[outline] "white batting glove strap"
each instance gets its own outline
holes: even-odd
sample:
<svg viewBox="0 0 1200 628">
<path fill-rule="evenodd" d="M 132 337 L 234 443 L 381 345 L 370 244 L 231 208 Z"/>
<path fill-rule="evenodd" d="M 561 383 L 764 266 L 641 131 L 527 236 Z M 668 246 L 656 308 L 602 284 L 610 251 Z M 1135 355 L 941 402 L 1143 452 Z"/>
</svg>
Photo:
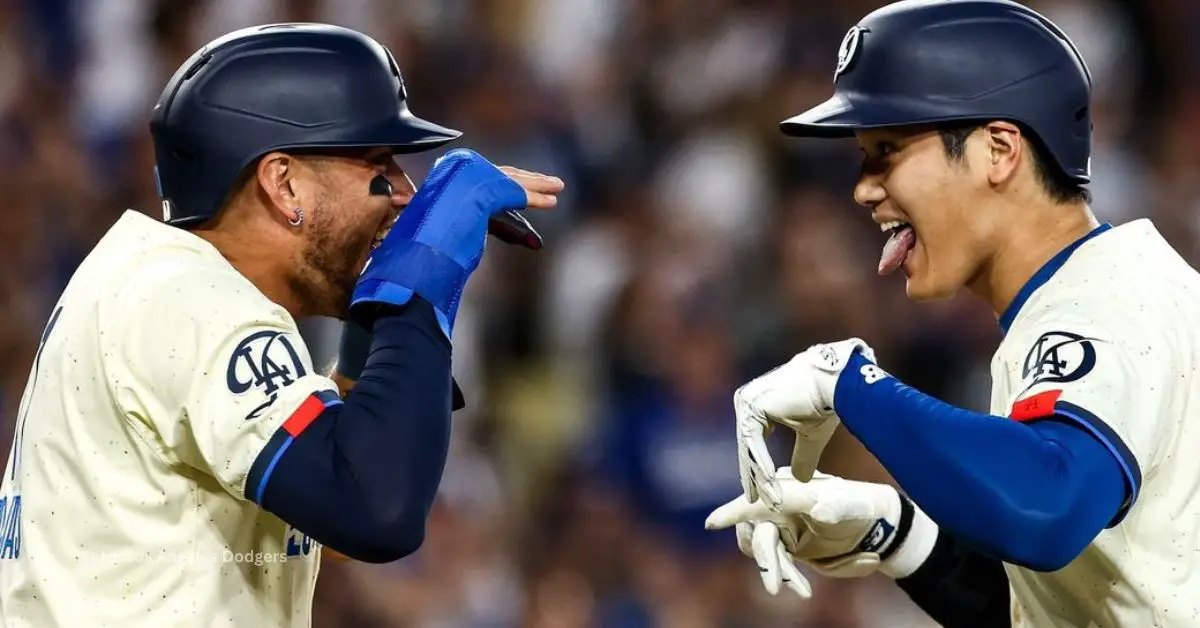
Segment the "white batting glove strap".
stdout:
<svg viewBox="0 0 1200 628">
<path fill-rule="evenodd" d="M 854 578 L 863 577 L 879 571 L 894 579 L 906 577 L 912 574 L 929 556 L 937 539 L 938 529 L 935 523 L 919 508 L 906 498 L 895 493 L 899 515 L 893 515 L 889 507 L 889 515 L 876 521 L 870 528 L 854 552 L 840 557 L 810 561 L 811 566 L 818 572 L 831 577 L 842 578 Z"/>
<path fill-rule="evenodd" d="M 897 547 L 895 551 L 880 567 L 880 571 L 891 578 L 896 579 L 907 577 L 913 574 L 928 558 L 932 552 L 938 537 L 939 529 L 936 523 L 932 521 L 927 514 L 914 504 L 914 516 L 912 526 L 903 542 Z"/>
</svg>

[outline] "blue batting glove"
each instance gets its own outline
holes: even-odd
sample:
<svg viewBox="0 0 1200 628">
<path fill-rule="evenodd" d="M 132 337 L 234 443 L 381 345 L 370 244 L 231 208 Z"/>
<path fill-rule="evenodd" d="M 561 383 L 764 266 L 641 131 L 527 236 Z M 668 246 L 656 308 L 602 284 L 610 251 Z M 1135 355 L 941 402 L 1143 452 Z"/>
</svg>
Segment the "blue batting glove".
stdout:
<svg viewBox="0 0 1200 628">
<path fill-rule="evenodd" d="M 477 153 L 467 149 L 455 149 L 439 158 L 423 184 L 384 240 L 369 257 L 351 298 L 351 316 L 377 304 L 405 305 L 416 293 L 432 304 L 443 332 L 450 339 L 462 292 L 471 274 L 479 265 L 485 246 L 489 221 L 495 214 L 526 207 L 526 190 Z"/>
</svg>

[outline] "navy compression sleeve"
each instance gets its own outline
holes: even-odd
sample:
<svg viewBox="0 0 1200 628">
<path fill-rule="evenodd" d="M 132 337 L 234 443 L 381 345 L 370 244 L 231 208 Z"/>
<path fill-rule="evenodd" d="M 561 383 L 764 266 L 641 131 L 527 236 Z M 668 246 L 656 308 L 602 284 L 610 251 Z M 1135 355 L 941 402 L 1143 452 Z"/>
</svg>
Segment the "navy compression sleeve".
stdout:
<svg viewBox="0 0 1200 628">
<path fill-rule="evenodd" d="M 355 321 L 348 320 L 343 322 L 339 347 L 339 353 L 336 371 L 349 380 L 358 380 L 365 366 L 367 358 L 370 352 L 372 336 L 370 331 Z M 456 380 L 452 376 L 452 410 L 457 411 L 465 408 L 465 398 Z"/>
<path fill-rule="evenodd" d="M 1058 570 L 1070 562 L 1107 526 L 1116 519 L 1126 497 L 1125 475 L 1117 459 L 1103 444 L 1080 426 L 1050 418 L 1028 423 L 957 408 L 922 393 L 890 377 L 864 377 L 861 368 L 873 364 L 860 354 L 854 355 L 840 377 L 835 392 L 835 410 L 849 431 L 871 451 L 911 497 L 938 525 L 971 546 L 1008 563 L 1040 571 Z"/>
<path fill-rule="evenodd" d="M 409 304 L 377 319 L 373 326 L 370 353 L 355 386 L 341 404 L 331 403 L 295 438 L 282 427 L 253 464 L 246 487 L 247 497 L 319 542 L 354 559 L 369 562 L 389 562 L 413 553 L 423 542 L 426 521 L 440 482 L 449 445 L 451 406 L 451 347 L 440 330 L 431 305 L 416 297 Z"/>
</svg>

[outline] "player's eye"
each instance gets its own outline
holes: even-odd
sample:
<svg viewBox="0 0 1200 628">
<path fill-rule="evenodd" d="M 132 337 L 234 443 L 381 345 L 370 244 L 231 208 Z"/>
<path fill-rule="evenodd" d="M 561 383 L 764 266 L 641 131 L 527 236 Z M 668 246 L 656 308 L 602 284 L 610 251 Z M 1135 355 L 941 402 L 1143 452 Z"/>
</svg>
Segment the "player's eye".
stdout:
<svg viewBox="0 0 1200 628">
<path fill-rule="evenodd" d="M 873 174 L 880 174 L 887 171 L 890 165 L 891 158 L 900 152 L 899 144 L 889 141 L 880 141 L 870 146 L 869 150 L 864 148 L 862 151 L 863 155 L 863 160 L 860 175 Z"/>
</svg>

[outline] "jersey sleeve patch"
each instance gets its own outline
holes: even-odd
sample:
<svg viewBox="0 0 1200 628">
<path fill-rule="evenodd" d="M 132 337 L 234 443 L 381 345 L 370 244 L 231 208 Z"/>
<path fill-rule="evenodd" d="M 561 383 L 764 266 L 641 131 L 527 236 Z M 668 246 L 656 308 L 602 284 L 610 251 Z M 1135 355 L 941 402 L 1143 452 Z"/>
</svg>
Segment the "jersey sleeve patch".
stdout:
<svg viewBox="0 0 1200 628">
<path fill-rule="evenodd" d="M 289 333 L 280 330 L 268 329 L 254 332 L 242 339 L 231 353 L 226 369 L 226 387 L 237 398 L 251 393 L 258 402 L 245 416 L 246 420 L 256 419 L 276 403 L 281 391 L 307 375 L 306 366 Z"/>
<path fill-rule="evenodd" d="M 324 390 L 318 391 L 307 397 L 297 410 L 284 421 L 281 430 L 293 437 L 299 436 L 325 408 L 342 403 L 337 394 L 332 391 Z"/>
<path fill-rule="evenodd" d="M 1088 410 L 1066 401 L 1058 401 L 1054 407 L 1054 414 L 1079 426 L 1087 431 L 1104 445 L 1117 460 L 1121 467 L 1127 483 L 1127 493 L 1125 501 L 1108 527 L 1114 527 L 1120 523 L 1135 502 L 1140 491 L 1142 476 L 1139 464 L 1132 452 L 1120 436 L 1103 420 Z"/>
<path fill-rule="evenodd" d="M 1080 380 L 1095 369 L 1097 362 L 1096 339 L 1062 330 L 1044 332 L 1035 341 L 1028 351 L 1022 365 L 1022 379 L 1027 389 L 1041 383 L 1066 383 Z"/>
<path fill-rule="evenodd" d="M 306 430 L 319 415 L 329 408 L 343 404 L 339 396 L 333 391 L 321 390 L 309 395 L 270 438 L 265 446 L 255 458 L 245 483 L 245 497 L 257 504 L 261 505 L 266 486 L 275 467 L 284 454 L 298 436 Z"/>
<path fill-rule="evenodd" d="M 1062 394 L 1062 390 L 1049 390 L 1037 394 L 1025 399 L 1020 399 L 1013 404 L 1009 417 L 1017 421 L 1024 422 L 1055 415 L 1055 406 Z"/>
</svg>

